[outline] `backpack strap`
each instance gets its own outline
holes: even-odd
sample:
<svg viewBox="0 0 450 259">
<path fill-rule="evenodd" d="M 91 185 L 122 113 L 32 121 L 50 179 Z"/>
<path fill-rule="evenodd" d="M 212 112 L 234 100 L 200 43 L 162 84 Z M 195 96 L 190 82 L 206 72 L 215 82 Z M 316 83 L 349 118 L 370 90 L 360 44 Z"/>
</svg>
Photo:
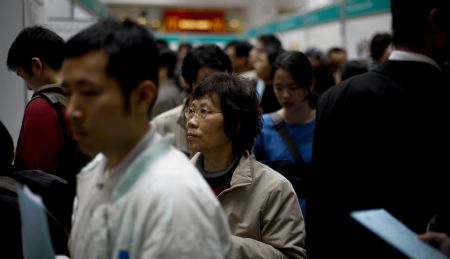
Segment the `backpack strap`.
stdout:
<svg viewBox="0 0 450 259">
<path fill-rule="evenodd" d="M 277 112 L 274 112 L 269 114 L 274 125 L 277 131 L 280 135 L 287 146 L 296 163 L 303 166 L 305 163 L 299 152 L 292 139 L 286 127 L 285 128 L 285 123 L 283 119 Z"/>
<path fill-rule="evenodd" d="M 47 100 L 52 106 L 55 110 L 57 114 L 58 121 L 61 127 L 64 138 L 64 143 L 68 144 L 70 140 L 70 136 L 68 134 L 68 129 L 63 111 L 62 110 L 62 106 L 64 106 L 64 104 L 55 96 L 55 92 L 56 94 L 60 94 L 59 91 L 52 92 L 48 91 L 42 91 L 44 92 L 40 92 L 37 96 L 39 96 Z M 61 89 L 59 88 L 54 88 L 57 89 Z"/>
</svg>

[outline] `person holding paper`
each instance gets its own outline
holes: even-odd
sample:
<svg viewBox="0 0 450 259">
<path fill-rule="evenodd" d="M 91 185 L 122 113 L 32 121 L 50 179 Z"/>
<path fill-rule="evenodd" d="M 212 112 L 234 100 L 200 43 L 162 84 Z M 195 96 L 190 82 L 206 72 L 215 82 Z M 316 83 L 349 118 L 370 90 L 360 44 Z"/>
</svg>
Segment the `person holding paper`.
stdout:
<svg viewBox="0 0 450 259">
<path fill-rule="evenodd" d="M 306 225 L 308 258 L 331 258 L 341 255 L 346 258 L 397 258 L 391 248 L 366 230 L 350 217 L 351 211 L 383 208 L 416 233 L 424 233 L 428 221 L 437 213 L 436 230 L 450 233 L 450 219 L 448 201 L 450 194 L 448 185 L 450 129 L 447 120 L 450 114 L 450 88 L 443 72 L 444 64 L 450 61 L 450 0 L 391 0 L 391 6 L 394 49 L 385 63 L 364 74 L 349 78 L 321 95 L 318 102 L 313 144 L 313 171 L 305 184 L 307 188 Z"/>
<path fill-rule="evenodd" d="M 446 255 L 450 258 L 450 238 L 446 233 L 436 232 L 427 232 L 418 236 L 419 238 L 420 239 L 426 242 L 433 244 L 438 248 Z"/>
<path fill-rule="evenodd" d="M 69 248 L 72 259 L 109 258 L 232 258 L 232 247 L 230 230 L 224 213 L 210 188 L 195 168 L 183 154 L 170 145 L 171 136 L 161 137 L 147 120 L 149 111 L 156 99 L 158 79 L 158 53 L 155 41 L 149 30 L 130 21 L 121 22 L 105 20 L 91 26 L 69 39 L 64 48 L 65 59 L 62 68 L 62 82 L 69 95 L 67 113 L 72 124 L 74 135 L 82 150 L 90 154 L 99 154 L 78 174 L 77 203 L 74 214 L 74 224 L 70 235 Z"/>
</svg>

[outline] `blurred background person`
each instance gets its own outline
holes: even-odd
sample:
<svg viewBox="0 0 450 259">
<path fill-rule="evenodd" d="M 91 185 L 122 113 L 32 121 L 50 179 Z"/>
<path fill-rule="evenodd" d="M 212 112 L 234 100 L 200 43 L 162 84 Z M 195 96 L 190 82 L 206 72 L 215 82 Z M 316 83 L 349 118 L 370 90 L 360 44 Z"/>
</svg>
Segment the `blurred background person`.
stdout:
<svg viewBox="0 0 450 259">
<path fill-rule="evenodd" d="M 344 49 L 340 47 L 333 47 L 328 50 L 326 58 L 327 58 L 327 66 L 329 70 L 333 75 L 335 79 L 335 82 L 338 83 L 342 81 L 341 77 L 341 73 L 340 69 L 342 64 L 347 61 L 347 51 Z"/>
<path fill-rule="evenodd" d="M 369 70 L 371 70 L 377 67 L 388 59 L 389 56 L 391 51 L 392 35 L 389 33 L 378 33 L 373 36 L 373 37 L 370 44 L 370 52 L 372 61 L 373 62 L 369 64 Z"/>
<path fill-rule="evenodd" d="M 233 72 L 239 75 L 246 77 L 249 72 L 253 70 L 253 64 L 250 63 L 249 58 L 250 52 L 253 47 L 251 44 L 246 41 L 232 41 L 227 44 L 224 49 L 226 53 L 230 59 L 232 66 Z M 249 78 L 252 79 L 254 78 Z"/>
<path fill-rule="evenodd" d="M 273 81 L 270 74 L 273 62 L 274 62 L 278 55 L 284 51 L 281 44 L 280 40 L 275 36 L 271 34 L 267 35 L 262 35 L 258 37 L 256 42 L 255 49 L 257 54 L 255 64 L 255 70 L 257 75 L 259 79 L 257 83 L 257 90 L 259 94 L 260 98 L 260 105 L 264 113 L 269 113 L 277 110 L 281 107 L 274 94 L 273 87 Z"/>
<path fill-rule="evenodd" d="M 174 74 L 175 66 L 177 61 L 177 57 L 175 53 L 167 47 L 162 47 L 158 46 L 159 53 L 158 56 L 158 64 L 159 80 L 158 93 L 156 101 L 151 111 L 150 119 L 151 119 L 164 112 L 180 105 L 183 101 L 186 95 L 185 90 L 177 86 L 174 79 Z"/>
<path fill-rule="evenodd" d="M 327 69 L 325 58 L 324 60 L 324 55 L 322 51 L 316 48 L 309 48 L 304 53 L 308 58 L 310 62 L 313 69 L 314 86 L 313 93 L 317 99 L 320 95 L 331 87 L 335 85 L 335 80 L 333 74 Z"/>
</svg>

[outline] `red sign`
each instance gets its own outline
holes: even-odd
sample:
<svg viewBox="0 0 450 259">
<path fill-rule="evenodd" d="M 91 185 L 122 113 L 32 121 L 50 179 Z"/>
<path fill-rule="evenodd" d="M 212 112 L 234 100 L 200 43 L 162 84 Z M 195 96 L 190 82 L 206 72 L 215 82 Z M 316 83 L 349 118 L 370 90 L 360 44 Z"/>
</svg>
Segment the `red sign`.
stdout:
<svg viewBox="0 0 450 259">
<path fill-rule="evenodd" d="M 165 19 L 165 28 L 167 32 L 187 32 L 185 31 L 194 32 L 208 32 L 221 33 L 225 31 L 225 20 L 223 11 L 213 11 L 171 10 L 166 10 L 164 15 Z"/>
</svg>

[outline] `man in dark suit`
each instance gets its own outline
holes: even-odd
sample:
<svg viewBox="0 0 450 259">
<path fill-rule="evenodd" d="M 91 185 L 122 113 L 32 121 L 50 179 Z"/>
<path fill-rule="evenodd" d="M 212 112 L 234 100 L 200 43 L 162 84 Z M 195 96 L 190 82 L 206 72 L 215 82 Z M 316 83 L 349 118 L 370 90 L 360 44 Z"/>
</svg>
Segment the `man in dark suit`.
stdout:
<svg viewBox="0 0 450 259">
<path fill-rule="evenodd" d="M 447 125 L 450 112 L 450 85 L 444 79 L 442 68 L 445 62 L 449 60 L 450 22 L 450 0 L 391 0 L 394 50 L 386 63 L 368 73 L 351 78 L 325 92 L 319 100 L 313 149 L 313 160 L 314 170 L 307 180 L 308 202 L 306 211 L 307 243 L 308 258 L 397 258 L 400 254 L 376 237 L 350 217 L 351 211 L 378 208 L 384 208 L 417 233 L 423 233 L 432 218 L 436 219 L 435 230 L 448 231 L 445 220 L 450 220 L 446 210 L 450 209 L 448 181 L 444 180 L 449 172 L 448 153 L 450 131 Z"/>
</svg>

